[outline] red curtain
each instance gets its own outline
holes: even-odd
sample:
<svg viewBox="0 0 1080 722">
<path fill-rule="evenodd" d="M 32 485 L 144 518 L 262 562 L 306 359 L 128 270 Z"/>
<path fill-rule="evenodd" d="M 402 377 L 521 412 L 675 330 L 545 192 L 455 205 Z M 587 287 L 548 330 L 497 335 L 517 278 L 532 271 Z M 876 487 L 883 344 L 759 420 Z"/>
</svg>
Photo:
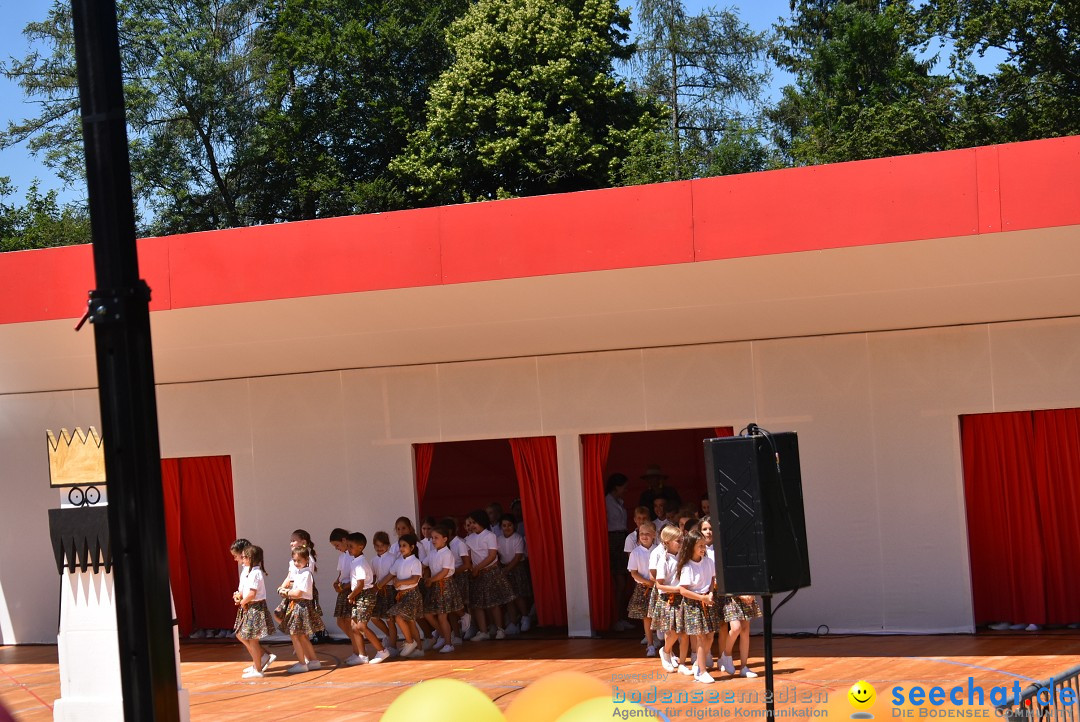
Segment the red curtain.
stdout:
<svg viewBox="0 0 1080 722">
<path fill-rule="evenodd" d="M 204 628 L 231 628 L 235 622 L 236 610 L 230 594 L 237 586 L 237 568 L 229 553 L 229 548 L 236 537 L 234 505 L 230 460 L 228 456 L 180 458 L 181 496 L 181 526 L 190 574 L 199 582 L 190 586 L 194 626 Z"/>
<path fill-rule="evenodd" d="M 171 586 L 176 609 L 176 616 L 180 635 L 186 637 L 192 632 L 192 612 L 190 588 L 187 561 L 184 551 L 180 522 L 181 515 L 180 504 L 180 472 L 178 459 L 162 459 L 162 477 L 168 557 Z"/>
<path fill-rule="evenodd" d="M 1046 623 L 1044 549 L 1040 519 L 1040 503 L 1034 463 L 1034 427 L 1031 412 L 972 415 L 962 417 L 962 447 L 975 624 L 993 622 Z"/>
<path fill-rule="evenodd" d="M 587 576 L 589 592 L 591 622 L 594 632 L 608 629 L 612 623 L 612 583 L 608 557 L 607 519 L 604 495 L 604 473 L 611 445 L 611 434 L 582 434 L 583 498 L 583 511 L 586 547 Z"/>
<path fill-rule="evenodd" d="M 1047 624 L 1066 624 L 1080 621 L 1080 576 L 1076 572 L 1080 567 L 1080 436 L 1080 409 L 1067 409 L 1038 411 L 1033 414 L 1035 449 L 1034 459 L 1037 496 L 1041 504 L 1045 562 L 1045 591 Z"/>
<path fill-rule="evenodd" d="M 230 629 L 235 621 L 235 609 L 230 593 L 237 588 L 237 570 L 228 549 L 236 537 L 234 505 L 230 460 L 227 456 L 162 459 L 162 475 L 170 575 L 180 634 L 187 636 L 193 628 Z M 197 578 L 198 584 L 191 584 L 191 578 Z"/>
<path fill-rule="evenodd" d="M 417 511 L 419 515 L 424 507 L 424 502 L 431 471 L 434 447 L 434 443 L 420 443 L 412 445 L 414 449 L 417 498 Z"/>
<path fill-rule="evenodd" d="M 529 542 L 528 551 L 538 623 L 547 626 L 567 626 L 566 590 L 563 560 L 562 521 L 556 448 L 556 440 L 552 437 L 509 439 L 513 456 L 521 502 L 521 510 Z"/>
</svg>

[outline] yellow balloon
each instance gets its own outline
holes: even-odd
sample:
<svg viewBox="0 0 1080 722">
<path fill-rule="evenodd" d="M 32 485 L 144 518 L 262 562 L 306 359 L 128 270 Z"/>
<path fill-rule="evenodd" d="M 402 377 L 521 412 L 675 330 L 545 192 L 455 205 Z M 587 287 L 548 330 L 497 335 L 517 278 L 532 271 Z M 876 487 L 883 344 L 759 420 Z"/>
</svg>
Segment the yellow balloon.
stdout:
<svg viewBox="0 0 1080 722">
<path fill-rule="evenodd" d="M 611 697 L 611 688 L 597 679 L 582 672 L 563 671 L 553 673 L 537 679 L 515 695 L 505 712 L 507 722 L 553 722 L 563 713 L 583 701 L 603 696 Z"/>
<path fill-rule="evenodd" d="M 505 722 L 505 718 L 491 699 L 479 690 L 460 680 L 445 678 L 422 682 L 410 688 L 396 698 L 379 719 L 383 722 L 414 722 L 427 719 L 436 719 L 440 722 Z"/>
<path fill-rule="evenodd" d="M 630 710 L 645 710 L 642 706 L 634 703 L 624 702 L 614 702 L 610 693 L 603 697 L 599 697 L 579 703 L 556 718 L 555 722 L 596 722 L 600 720 L 609 720 Z"/>
</svg>

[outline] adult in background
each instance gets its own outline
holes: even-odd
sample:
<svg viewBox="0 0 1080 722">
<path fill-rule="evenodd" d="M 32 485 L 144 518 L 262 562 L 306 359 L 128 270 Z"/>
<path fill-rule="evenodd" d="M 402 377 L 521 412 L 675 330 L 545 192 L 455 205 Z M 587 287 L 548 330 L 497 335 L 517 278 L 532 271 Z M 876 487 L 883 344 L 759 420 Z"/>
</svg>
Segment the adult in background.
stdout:
<svg viewBox="0 0 1080 722">
<path fill-rule="evenodd" d="M 609 568 L 613 583 L 612 601 L 614 612 L 613 619 L 618 620 L 613 627 L 614 631 L 624 631 L 633 627 L 628 621 L 623 619 L 627 586 L 627 576 L 626 563 L 623 547 L 627 531 L 628 514 L 623 499 L 629 478 L 620 473 L 613 473 L 608 478 L 605 485 L 605 500 L 607 520 Z"/>
<path fill-rule="evenodd" d="M 676 489 L 663 483 L 669 478 L 663 473 L 658 465 L 653 465 L 648 467 L 645 473 L 640 478 L 649 485 L 642 493 L 638 505 L 653 509 L 655 499 L 662 497 L 665 501 L 665 508 L 669 510 L 679 508 L 682 504 L 681 497 Z"/>
</svg>

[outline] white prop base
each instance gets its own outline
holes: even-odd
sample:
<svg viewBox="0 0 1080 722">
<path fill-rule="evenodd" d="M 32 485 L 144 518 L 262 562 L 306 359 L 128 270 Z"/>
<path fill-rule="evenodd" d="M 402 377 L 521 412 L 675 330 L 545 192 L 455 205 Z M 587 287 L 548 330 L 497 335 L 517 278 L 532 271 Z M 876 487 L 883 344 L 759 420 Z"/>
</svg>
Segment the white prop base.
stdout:
<svg viewBox="0 0 1080 722">
<path fill-rule="evenodd" d="M 100 722 L 123 719 L 122 689 L 120 671 L 114 585 L 112 573 L 87 571 L 65 572 L 61 578 L 61 606 L 58 651 L 61 696 L 54 704 L 54 720 L 58 722 Z M 180 718 L 185 722 L 189 719 L 189 698 L 187 690 L 180 688 L 178 692 L 180 704 Z M 177 635 L 174 627 L 174 648 L 176 652 L 176 669 L 180 670 Z"/>
</svg>

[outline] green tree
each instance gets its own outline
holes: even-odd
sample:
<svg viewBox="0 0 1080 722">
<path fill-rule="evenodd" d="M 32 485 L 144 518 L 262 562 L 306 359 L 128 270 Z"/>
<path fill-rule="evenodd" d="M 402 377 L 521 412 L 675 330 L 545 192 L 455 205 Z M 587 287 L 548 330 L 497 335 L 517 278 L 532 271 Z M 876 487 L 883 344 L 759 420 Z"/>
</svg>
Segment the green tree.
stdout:
<svg viewBox="0 0 1080 722">
<path fill-rule="evenodd" d="M 624 166 L 624 179 L 630 182 L 645 182 L 760 170 L 768 164 L 768 153 L 760 137 L 760 97 L 768 76 L 762 65 L 768 44 L 765 34 L 752 31 L 733 10 L 708 9 L 690 16 L 681 0 L 640 0 L 638 7 L 638 33 L 631 68 L 637 90 L 666 109 L 667 122 L 661 130 L 668 138 L 652 137 L 636 143 Z"/>
<path fill-rule="evenodd" d="M 405 199 L 386 167 L 401 152 L 422 113 L 431 82 L 449 63 L 444 27 L 465 8 L 469 0 L 435 0 L 423 3 L 389 0 L 122 0 L 118 6 L 134 190 L 138 209 L 148 217 L 140 231 L 164 234 L 399 208 Z M 30 24 L 24 34 L 40 49 L 2 67 L 8 77 L 19 82 L 27 96 L 39 102 L 42 112 L 0 133 L 0 147 L 25 141 L 69 182 L 80 182 L 83 165 L 70 10 L 63 0 L 57 0 L 45 21 Z"/>
<path fill-rule="evenodd" d="M 965 90 L 962 116 L 966 142 L 973 145 L 1017 141 L 1080 133 L 1080 3 L 1051 0 L 933 0 L 928 7 L 931 29 L 951 38 L 954 48 L 951 64 Z M 1003 55 L 1003 60 L 992 73 L 979 72 L 973 60 L 989 51 Z"/>
<path fill-rule="evenodd" d="M 455 61 L 433 84 L 426 108 L 426 125 L 411 136 L 407 149 L 390 166 L 403 178 L 411 197 L 425 203 L 444 203 L 570 191 L 607 186 L 632 140 L 651 127 L 647 108 L 613 72 L 613 62 L 628 59 L 631 49 L 626 43 L 630 17 L 611 0 L 477 0 L 449 29 L 446 37 Z"/>
<path fill-rule="evenodd" d="M 796 84 L 783 89 L 781 99 L 768 115 L 774 124 L 774 142 L 795 164 L 816 164 L 949 149 L 962 142 L 957 120 L 957 93 L 951 78 L 931 73 L 936 58 L 919 59 L 929 40 L 910 0 L 792 0 L 792 18 L 777 26 L 778 36 L 771 53 L 779 66 L 795 74 Z"/>
<path fill-rule="evenodd" d="M 405 148 L 409 134 L 421 123 L 430 85 L 450 63 L 444 29 L 465 10 L 468 0 L 413 2 L 398 0 L 285 0 L 267 22 L 259 39 L 269 63 L 268 104 L 250 138 L 247 153 L 263 171 L 265 183 L 252 191 L 253 214 L 261 222 L 389 210 L 403 205 L 404 198 L 387 166 Z"/>
<path fill-rule="evenodd" d="M 245 223 L 239 200 L 247 188 L 259 182 L 258 169 L 237 164 L 237 148 L 251 130 L 259 108 L 264 72 L 251 42 L 258 26 L 259 0 L 127 0 L 118 4 L 133 184 L 139 207 L 150 210 L 155 219 L 148 230 L 161 233 L 233 226 Z M 44 153 L 45 161 L 70 183 L 81 181 L 83 165 L 70 5 L 57 0 L 44 21 L 29 24 L 24 33 L 33 45 L 46 48 L 3 66 L 4 75 L 20 84 L 27 96 L 40 101 L 40 115 L 11 125 L 0 136 L 0 148 L 27 140 L 32 151 Z"/>
<path fill-rule="evenodd" d="M 33 182 L 27 192 L 25 205 L 19 206 L 4 201 L 18 192 L 7 177 L 0 177 L 0 252 L 23 250 L 87 243 L 91 240 L 89 219 L 86 210 L 75 205 L 59 206 L 55 189 L 42 195 L 37 181 Z"/>
</svg>

